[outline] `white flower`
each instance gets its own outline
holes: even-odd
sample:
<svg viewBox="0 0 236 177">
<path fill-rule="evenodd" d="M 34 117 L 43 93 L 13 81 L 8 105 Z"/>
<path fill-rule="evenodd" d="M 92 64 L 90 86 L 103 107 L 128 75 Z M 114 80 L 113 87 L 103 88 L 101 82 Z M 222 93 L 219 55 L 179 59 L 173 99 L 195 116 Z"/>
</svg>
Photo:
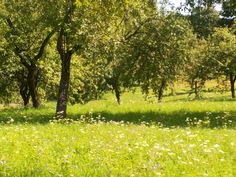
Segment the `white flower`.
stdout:
<svg viewBox="0 0 236 177">
<path fill-rule="evenodd" d="M 215 144 L 214 147 L 215 148 L 219 148 L 221 146 L 219 144 Z"/>
<path fill-rule="evenodd" d="M 225 152 L 223 150 L 219 150 L 220 153 L 224 154 Z"/>
<path fill-rule="evenodd" d="M 190 144 L 189 147 L 191 148 L 195 147 L 195 144 Z"/>
<path fill-rule="evenodd" d="M 200 160 L 196 158 L 193 158 L 193 160 L 199 162 Z"/>
</svg>

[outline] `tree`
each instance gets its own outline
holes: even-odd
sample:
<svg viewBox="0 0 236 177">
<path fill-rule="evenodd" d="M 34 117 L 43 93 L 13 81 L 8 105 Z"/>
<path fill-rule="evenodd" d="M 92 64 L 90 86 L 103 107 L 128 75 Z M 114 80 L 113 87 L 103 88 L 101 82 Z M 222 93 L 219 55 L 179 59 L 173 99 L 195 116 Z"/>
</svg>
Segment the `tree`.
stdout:
<svg viewBox="0 0 236 177">
<path fill-rule="evenodd" d="M 229 78 L 230 83 L 231 87 L 231 94 L 232 98 L 235 98 L 235 91 L 236 71 L 236 37 L 233 33 L 232 29 L 226 27 L 224 28 L 216 28 L 214 33 L 209 37 L 208 42 L 208 51 L 207 62 L 210 67 L 211 65 L 211 73 L 213 73 L 218 76 L 220 75 L 224 75 Z"/>
<path fill-rule="evenodd" d="M 90 15 L 92 15 L 92 11 L 89 8 L 91 2 L 87 1 L 65 0 L 67 1 L 54 1 L 48 3 L 53 3 L 50 7 L 56 7 L 51 14 L 51 18 L 55 18 L 51 25 L 56 27 L 58 35 L 57 36 L 57 50 L 59 54 L 61 62 L 61 75 L 57 102 L 56 115 L 59 117 L 66 117 L 67 111 L 68 94 L 69 90 L 69 86 L 71 71 L 71 61 L 72 57 L 75 53 L 80 54 L 82 49 L 86 46 L 86 41 L 89 35 L 92 35 L 87 31 L 91 31 L 87 26 L 92 24 L 92 21 Z M 46 6 L 47 8 L 49 6 L 47 3 Z"/>
<path fill-rule="evenodd" d="M 222 7 L 223 11 L 222 12 L 223 17 L 234 19 L 236 18 L 235 16 L 236 14 L 236 2 L 233 0 L 224 0 L 226 1 L 222 1 Z"/>
<path fill-rule="evenodd" d="M 189 62 L 186 63 L 184 71 L 184 76 L 187 80 L 191 87 L 191 91 L 192 90 L 190 93 L 191 96 L 192 92 L 194 93 L 196 98 L 197 98 L 201 97 L 200 92 L 201 90 L 204 86 L 206 81 L 212 79 L 213 77 L 209 74 L 210 66 L 209 68 L 206 59 L 207 54 L 208 56 L 207 49 L 207 41 L 204 39 L 194 38 L 191 43 L 192 47 L 190 51 L 189 58 Z"/>
<path fill-rule="evenodd" d="M 70 68 L 72 56 L 75 54 L 79 56 L 83 54 L 86 47 L 90 42 L 94 42 L 99 31 L 107 29 L 113 31 L 115 36 L 117 34 L 115 29 L 120 25 L 119 20 L 123 23 L 127 13 L 126 7 L 140 1 L 88 1 L 90 0 L 84 1 L 66 0 L 68 1 L 60 2 L 54 1 L 56 7 L 59 8 L 61 13 L 54 15 L 58 22 L 53 24 L 58 24 L 58 30 L 57 49 L 61 59 L 62 66 L 61 79 L 60 83 L 59 90 L 56 113 L 58 117 L 66 117 L 67 104 L 68 98 L 68 93 L 70 77 Z M 136 3 L 140 6 L 142 3 Z M 105 36 L 100 34 L 101 36 Z"/>
<path fill-rule="evenodd" d="M 194 31 L 200 39 L 201 37 L 205 38 L 210 34 L 212 33 L 214 28 L 218 26 L 218 21 L 219 23 L 220 17 L 219 12 L 215 9 L 215 5 L 217 1 L 218 0 L 186 0 L 185 6 L 188 10 L 190 14 L 189 17 L 190 20 L 192 24 Z"/>
<path fill-rule="evenodd" d="M 6 40 L 8 48 L 15 53 L 13 54 L 19 59 L 14 60 L 24 67 L 21 69 L 22 75 L 20 88 L 20 92 L 23 99 L 26 106 L 29 101 L 29 95 L 31 96 L 34 108 L 38 108 L 40 105 L 37 88 L 39 73 L 38 62 L 42 57 L 44 53 L 45 49 L 51 38 L 56 31 L 48 27 L 46 22 L 47 12 L 43 8 L 41 3 L 37 1 L 20 1 L 22 2 L 12 0 L 4 2 L 4 6 L 5 14 L 2 15 L 6 24 L 2 24 L 6 30 L 4 36 Z"/>
<path fill-rule="evenodd" d="M 127 66 L 133 66 L 129 74 L 130 78 L 134 78 L 141 86 L 144 94 L 149 94 L 150 87 L 158 99 L 158 103 L 162 101 L 164 90 L 169 83 L 173 83 L 177 78 L 186 62 L 188 61 L 189 43 L 193 35 L 192 32 L 191 27 L 188 22 L 181 16 L 177 14 L 169 14 L 165 16 L 159 16 L 159 19 L 146 24 L 144 28 L 142 33 L 135 37 L 129 44 L 130 56 L 127 60 Z"/>
<path fill-rule="evenodd" d="M 221 26 L 225 26 L 225 25 L 229 27 L 234 24 L 234 22 L 236 18 L 236 2 L 233 0 L 224 0 L 223 2 L 222 0 L 222 5 L 221 16 L 222 14 L 221 22 Z"/>
</svg>

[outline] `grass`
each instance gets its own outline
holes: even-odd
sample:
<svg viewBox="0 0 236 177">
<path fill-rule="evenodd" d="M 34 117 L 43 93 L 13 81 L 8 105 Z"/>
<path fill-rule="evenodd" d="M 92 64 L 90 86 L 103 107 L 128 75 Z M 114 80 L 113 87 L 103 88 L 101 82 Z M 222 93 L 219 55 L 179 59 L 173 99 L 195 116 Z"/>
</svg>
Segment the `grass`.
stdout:
<svg viewBox="0 0 236 177">
<path fill-rule="evenodd" d="M 223 176 L 232 177 L 236 175 L 236 154 L 235 150 L 236 146 L 236 135 L 234 130 L 184 129 L 164 129 L 154 126 L 117 124 L 113 123 L 106 124 L 101 123 L 97 124 L 75 124 L 69 125 L 53 124 L 45 126 L 41 125 L 8 126 L 1 127 L 1 141 L 0 171 L 1 176 L 160 176 Z"/>
<path fill-rule="evenodd" d="M 174 126 L 177 127 L 188 127 L 189 123 L 185 121 L 188 118 L 193 119 L 197 122 L 200 120 L 211 119 L 209 127 L 221 127 L 228 120 L 233 121 L 227 126 L 236 127 L 236 110 L 235 112 L 236 105 L 236 101 L 232 100 L 229 93 L 224 94 L 214 93 L 205 93 L 203 99 L 198 100 L 194 100 L 193 96 L 188 98 L 188 94 L 179 94 L 175 96 L 169 96 L 165 97 L 164 102 L 160 104 L 156 103 L 155 97 L 150 97 L 146 102 L 140 92 L 134 94 L 130 93 L 124 93 L 122 96 L 122 105 L 117 104 L 113 94 L 111 93 L 106 94 L 101 100 L 92 101 L 84 105 L 77 104 L 72 106 L 72 105 L 68 107 L 68 117 L 75 120 L 80 119 L 81 115 L 85 115 L 87 117 L 95 117 L 101 116 L 105 118 L 105 121 L 124 121 L 139 124 L 144 121 L 150 123 L 163 124 L 163 126 L 168 127 Z M 49 102 L 44 105 L 38 110 L 28 108 L 26 109 L 20 107 L 16 108 L 4 108 L 0 113 L 0 121 L 4 124 L 14 119 L 14 123 L 25 123 L 36 124 L 40 123 L 47 124 L 51 120 L 52 120 L 55 113 L 55 102 Z M 217 117 L 221 117 L 217 120 L 215 118 Z"/>
<path fill-rule="evenodd" d="M 163 103 L 157 104 L 152 96 L 146 102 L 138 91 L 136 94 L 124 93 L 122 97 L 122 103 L 119 107 L 111 93 L 105 95 L 102 100 L 90 102 L 84 105 L 71 105 L 68 109 L 69 117 L 67 121 L 57 121 L 53 120 L 55 106 L 53 102 L 47 103 L 38 110 L 18 108 L 0 108 L 0 151 L 0 176 L 47 176 L 162 176 L 167 177 L 180 176 L 213 176 L 232 177 L 236 176 L 236 101 L 231 101 L 229 93 L 222 94 L 216 93 L 205 93 L 202 100 L 195 100 L 186 94 L 180 93 L 175 96 L 166 96 Z"/>
</svg>

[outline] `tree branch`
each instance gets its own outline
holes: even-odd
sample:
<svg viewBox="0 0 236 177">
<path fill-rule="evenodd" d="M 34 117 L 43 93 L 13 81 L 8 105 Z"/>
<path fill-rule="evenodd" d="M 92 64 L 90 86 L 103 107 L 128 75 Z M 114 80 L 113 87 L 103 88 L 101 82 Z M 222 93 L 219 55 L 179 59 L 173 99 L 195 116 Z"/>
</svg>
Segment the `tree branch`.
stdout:
<svg viewBox="0 0 236 177">
<path fill-rule="evenodd" d="M 61 29 L 58 34 L 57 45 L 57 50 L 62 57 L 64 54 L 65 54 L 63 42 L 63 37 L 64 33 L 63 35 L 64 32 L 63 31 L 65 30 Z"/>
<path fill-rule="evenodd" d="M 25 59 L 21 54 L 21 50 L 15 45 L 15 48 L 14 53 L 19 57 L 22 64 L 28 69 L 30 68 L 30 64 L 28 63 L 27 62 Z"/>
<path fill-rule="evenodd" d="M 126 41 L 130 39 L 130 38 L 134 36 L 138 33 L 139 33 L 139 32 L 141 28 L 142 27 L 148 22 L 151 20 L 152 20 L 154 19 L 146 18 L 148 19 L 144 20 L 144 22 L 139 25 L 133 32 L 129 32 L 124 36 L 124 40 Z"/>
<path fill-rule="evenodd" d="M 30 66 L 25 59 L 21 54 L 21 52 L 24 50 L 22 50 L 14 43 L 15 48 L 14 53 L 19 57 L 21 62 L 26 68 L 30 68 Z M 8 25 L 10 28 L 11 29 L 15 31 L 15 27 L 14 27 L 13 23 L 10 18 L 6 18 L 6 21 Z"/>
<path fill-rule="evenodd" d="M 15 30 L 14 26 L 11 20 L 9 19 L 11 18 L 6 18 L 6 21 L 8 25 L 11 29 Z"/>
<path fill-rule="evenodd" d="M 54 28 L 47 36 L 42 43 L 39 51 L 37 55 L 34 57 L 34 61 L 36 61 L 41 58 L 44 52 L 44 50 L 49 41 L 54 34 L 55 34 L 56 30 Z"/>
</svg>

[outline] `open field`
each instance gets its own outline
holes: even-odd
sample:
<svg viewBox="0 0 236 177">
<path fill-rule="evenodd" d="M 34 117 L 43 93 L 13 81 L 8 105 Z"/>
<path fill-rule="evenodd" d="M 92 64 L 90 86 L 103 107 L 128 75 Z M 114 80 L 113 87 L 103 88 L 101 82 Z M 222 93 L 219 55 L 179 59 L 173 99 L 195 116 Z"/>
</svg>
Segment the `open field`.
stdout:
<svg viewBox="0 0 236 177">
<path fill-rule="evenodd" d="M 68 121 L 53 121 L 55 102 L 48 103 L 38 110 L 18 108 L 1 108 L 0 117 L 1 124 L 0 129 L 0 176 L 166 176 L 170 177 L 177 176 L 219 176 L 232 177 L 236 176 L 236 101 L 231 100 L 229 93 L 204 93 L 204 98 L 200 100 L 194 100 L 186 94 L 179 93 L 175 96 L 167 96 L 162 104 L 157 104 L 151 96 L 146 102 L 140 93 L 125 93 L 122 97 L 122 103 L 119 107 L 115 101 L 114 96 L 110 93 L 104 96 L 102 100 L 91 102 L 87 104 L 70 106 L 68 111 L 69 115 Z"/>
<path fill-rule="evenodd" d="M 0 177 L 159 177 L 236 177 L 236 22 L 236 0 L 177 0 L 131 0 L 2 0 L 0 4 L 0 152 Z"/>
</svg>

